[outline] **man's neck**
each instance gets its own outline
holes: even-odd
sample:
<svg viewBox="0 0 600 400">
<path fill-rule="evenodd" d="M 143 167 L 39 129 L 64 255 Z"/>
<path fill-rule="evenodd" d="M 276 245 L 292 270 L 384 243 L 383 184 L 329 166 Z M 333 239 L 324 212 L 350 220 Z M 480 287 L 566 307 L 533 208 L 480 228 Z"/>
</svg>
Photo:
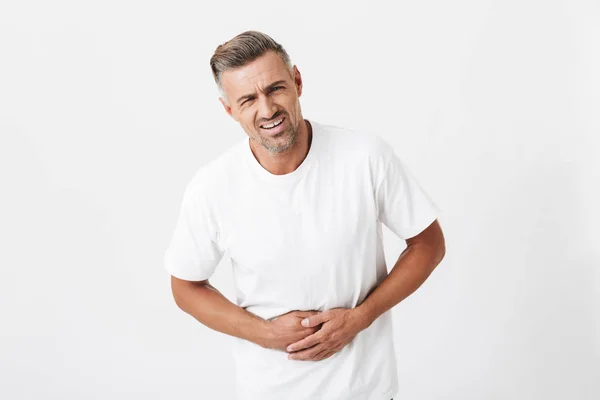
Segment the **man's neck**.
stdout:
<svg viewBox="0 0 600 400">
<path fill-rule="evenodd" d="M 265 149 L 251 141 L 250 142 L 251 149 L 256 159 L 266 170 L 275 175 L 282 175 L 290 173 L 297 169 L 302 163 L 308 154 L 312 140 L 312 128 L 307 120 L 303 119 L 299 125 L 295 142 L 289 149 L 281 153 L 270 153 Z"/>
</svg>

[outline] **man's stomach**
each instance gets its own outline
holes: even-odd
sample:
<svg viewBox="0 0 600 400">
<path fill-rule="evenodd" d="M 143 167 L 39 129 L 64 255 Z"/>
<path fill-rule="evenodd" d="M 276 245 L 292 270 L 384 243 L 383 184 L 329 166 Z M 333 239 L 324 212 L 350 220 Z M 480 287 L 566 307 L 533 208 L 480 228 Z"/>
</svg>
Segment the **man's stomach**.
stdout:
<svg viewBox="0 0 600 400">
<path fill-rule="evenodd" d="M 285 351 L 267 349 L 248 341 L 232 336 L 233 344 L 232 350 L 236 368 L 237 396 L 238 400 L 304 400 L 308 399 L 347 400 L 380 400 L 397 389 L 396 359 L 394 350 L 391 313 L 387 312 L 374 321 L 368 328 L 360 332 L 349 344 L 327 359 L 316 361 L 289 360 Z"/>
</svg>

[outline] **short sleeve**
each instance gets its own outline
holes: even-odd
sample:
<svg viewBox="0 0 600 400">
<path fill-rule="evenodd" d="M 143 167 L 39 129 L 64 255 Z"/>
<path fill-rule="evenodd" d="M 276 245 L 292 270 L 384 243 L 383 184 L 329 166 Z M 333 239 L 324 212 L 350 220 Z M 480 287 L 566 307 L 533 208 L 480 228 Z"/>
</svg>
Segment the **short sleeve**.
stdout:
<svg viewBox="0 0 600 400">
<path fill-rule="evenodd" d="M 172 275 L 183 280 L 194 281 L 206 280 L 211 276 L 222 258 L 223 254 L 217 243 L 218 233 L 215 223 L 215 219 L 210 210 L 205 199 L 198 195 L 198 188 L 194 186 L 197 182 L 193 181 L 186 187 L 175 228 L 168 246 L 164 254 L 164 267 Z"/>
<path fill-rule="evenodd" d="M 380 171 L 384 171 L 375 193 L 378 210 L 378 219 L 400 238 L 407 239 L 415 236 L 424 230 L 435 221 L 439 214 L 439 209 L 419 184 L 407 167 L 395 153 L 388 143 L 381 140 L 383 147 L 381 156 Z"/>
</svg>

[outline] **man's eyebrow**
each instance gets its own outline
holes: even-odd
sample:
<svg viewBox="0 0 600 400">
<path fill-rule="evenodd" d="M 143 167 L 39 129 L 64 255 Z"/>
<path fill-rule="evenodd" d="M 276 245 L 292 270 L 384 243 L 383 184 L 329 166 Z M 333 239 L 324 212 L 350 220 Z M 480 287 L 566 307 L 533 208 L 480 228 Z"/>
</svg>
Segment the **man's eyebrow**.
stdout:
<svg viewBox="0 0 600 400">
<path fill-rule="evenodd" d="M 274 87 L 275 86 L 286 83 L 286 81 L 284 80 L 279 80 L 270 84 L 262 90 L 266 91 Z M 247 94 L 242 96 L 238 98 L 236 102 L 239 104 L 242 101 L 248 98 L 251 98 L 255 96 L 255 93 L 251 93 L 253 94 Z"/>
</svg>

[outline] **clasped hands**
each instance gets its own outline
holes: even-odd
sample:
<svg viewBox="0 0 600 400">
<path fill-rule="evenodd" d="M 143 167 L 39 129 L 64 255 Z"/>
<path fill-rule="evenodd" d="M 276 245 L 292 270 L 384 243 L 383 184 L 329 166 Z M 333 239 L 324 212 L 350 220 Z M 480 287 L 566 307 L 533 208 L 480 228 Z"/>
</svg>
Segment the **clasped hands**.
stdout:
<svg viewBox="0 0 600 400">
<path fill-rule="evenodd" d="M 263 347 L 281 350 L 289 352 L 288 359 L 295 360 L 305 360 L 316 361 L 326 359 L 339 351 L 351 341 L 356 335 L 370 324 L 366 322 L 366 318 L 355 308 L 334 308 L 322 312 L 314 311 L 291 311 L 268 321 L 269 327 L 269 340 Z"/>
</svg>

